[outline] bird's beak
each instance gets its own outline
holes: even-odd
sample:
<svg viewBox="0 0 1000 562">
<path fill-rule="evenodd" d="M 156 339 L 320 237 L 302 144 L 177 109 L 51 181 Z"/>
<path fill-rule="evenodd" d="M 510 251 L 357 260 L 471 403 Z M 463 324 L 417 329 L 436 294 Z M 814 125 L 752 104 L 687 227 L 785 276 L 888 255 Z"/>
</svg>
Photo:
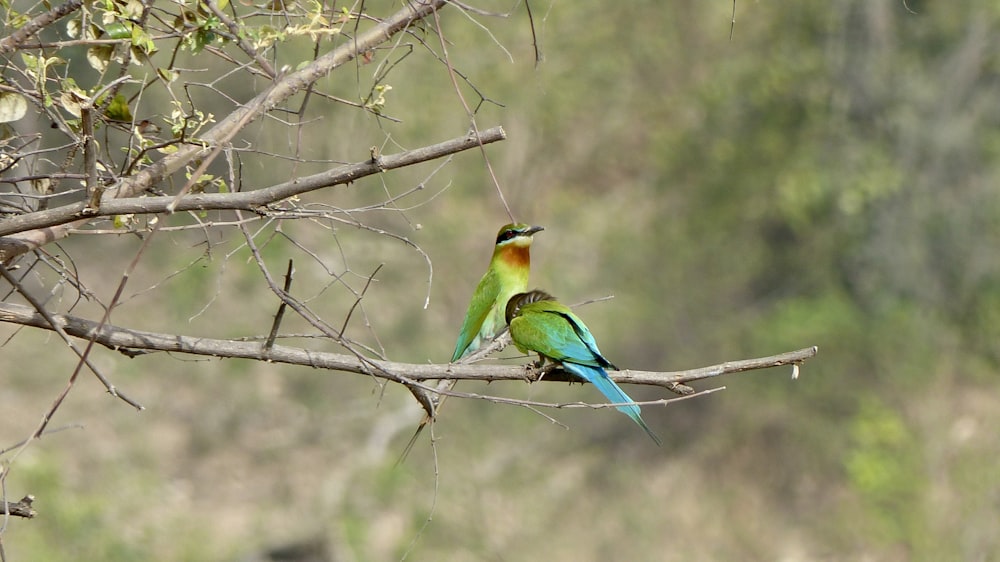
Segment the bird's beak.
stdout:
<svg viewBox="0 0 1000 562">
<path fill-rule="evenodd" d="M 544 230 L 544 228 L 540 226 L 531 226 L 531 227 L 524 231 L 524 234 L 530 235 L 534 235 L 533 234 Z"/>
</svg>

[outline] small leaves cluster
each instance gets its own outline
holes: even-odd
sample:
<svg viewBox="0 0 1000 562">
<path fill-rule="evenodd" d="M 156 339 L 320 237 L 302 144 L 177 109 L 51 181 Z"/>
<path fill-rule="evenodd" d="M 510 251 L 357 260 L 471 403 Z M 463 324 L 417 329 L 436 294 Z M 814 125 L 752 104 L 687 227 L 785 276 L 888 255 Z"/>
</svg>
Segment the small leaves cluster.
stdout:
<svg viewBox="0 0 1000 562">
<path fill-rule="evenodd" d="M 102 185 L 113 185 L 124 174 L 134 173 L 151 164 L 158 154 L 170 155 L 186 144 L 208 146 L 199 136 L 215 122 L 215 115 L 199 106 L 203 98 L 191 96 L 190 85 L 213 54 L 224 66 L 249 57 L 263 72 L 250 67 L 236 69 L 254 81 L 256 76 L 274 76 L 267 65 L 276 63 L 275 47 L 293 40 L 319 43 L 339 38 L 347 27 L 362 23 L 355 12 L 317 0 L 268 0 L 255 4 L 247 0 L 235 4 L 227 0 L 98 0 L 79 4 L 68 16 L 57 18 L 0 54 L 0 146 L 4 147 L 2 170 L 36 168 L 36 161 L 45 160 L 45 170 L 74 174 L 98 171 Z M 38 3 L 25 13 L 15 10 L 10 0 L 0 0 L 7 30 L 14 31 L 46 16 L 46 10 L 57 10 L 48 3 Z M 7 150 L 9 146 L 26 146 L 35 142 L 27 138 L 40 128 L 56 130 L 62 139 L 49 135 L 42 147 L 35 146 L 29 155 Z M 362 105 L 373 113 L 382 112 L 390 86 L 379 86 Z M 194 189 L 225 191 L 230 187 L 218 177 L 200 176 Z M 100 152 L 99 162 L 84 169 L 84 145 Z M 201 57 L 195 70 L 185 63 L 191 54 Z M 309 60 L 281 66 L 283 72 L 308 64 Z M 56 194 L 64 190 L 55 179 L 46 188 Z"/>
<path fill-rule="evenodd" d="M 193 9 L 187 7 L 186 3 L 180 2 L 181 10 L 173 22 L 175 29 L 184 30 L 183 47 L 190 50 L 194 54 L 199 54 L 206 46 L 221 46 L 226 43 L 227 39 L 217 31 L 224 28 L 221 19 L 213 13 L 202 3 L 197 3 Z M 228 4 L 228 0 L 222 0 L 217 3 L 220 10 L 224 9 Z"/>
</svg>

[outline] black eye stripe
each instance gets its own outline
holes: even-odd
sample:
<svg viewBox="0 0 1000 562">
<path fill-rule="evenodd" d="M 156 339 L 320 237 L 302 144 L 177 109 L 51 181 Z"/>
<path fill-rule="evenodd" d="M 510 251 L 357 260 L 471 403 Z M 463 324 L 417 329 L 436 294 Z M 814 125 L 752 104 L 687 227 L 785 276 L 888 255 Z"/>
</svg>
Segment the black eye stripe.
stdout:
<svg viewBox="0 0 1000 562">
<path fill-rule="evenodd" d="M 505 241 L 509 240 L 517 236 L 519 232 L 515 230 L 506 230 L 500 234 L 497 239 L 496 243 L 498 244 Z"/>
</svg>

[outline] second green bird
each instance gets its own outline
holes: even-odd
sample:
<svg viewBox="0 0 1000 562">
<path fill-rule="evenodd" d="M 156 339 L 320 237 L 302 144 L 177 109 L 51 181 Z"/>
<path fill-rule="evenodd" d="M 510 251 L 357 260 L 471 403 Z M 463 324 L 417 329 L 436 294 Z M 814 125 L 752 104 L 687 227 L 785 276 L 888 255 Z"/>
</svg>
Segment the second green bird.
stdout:
<svg viewBox="0 0 1000 562">
<path fill-rule="evenodd" d="M 660 441 L 642 419 L 640 407 L 607 375 L 605 368 L 618 369 L 602 355 L 590 331 L 580 318 L 568 307 L 556 301 L 554 297 L 540 290 L 515 294 L 508 302 L 505 308 L 505 318 L 509 326 L 511 338 L 518 349 L 525 353 L 535 352 L 544 358 L 560 363 L 565 370 L 592 384 L 614 404 L 624 404 L 616 408 L 627 415 L 637 424 L 660 446 Z"/>
</svg>

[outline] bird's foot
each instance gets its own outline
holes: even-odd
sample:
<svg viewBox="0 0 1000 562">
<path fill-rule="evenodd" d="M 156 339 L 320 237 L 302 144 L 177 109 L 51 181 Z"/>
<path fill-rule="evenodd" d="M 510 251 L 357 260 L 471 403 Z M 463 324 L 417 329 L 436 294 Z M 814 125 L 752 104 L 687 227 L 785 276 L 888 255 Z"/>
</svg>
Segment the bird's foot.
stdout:
<svg viewBox="0 0 1000 562">
<path fill-rule="evenodd" d="M 555 363 L 545 364 L 544 360 L 540 360 L 534 365 L 537 370 L 537 376 L 536 380 L 541 381 L 545 375 L 549 373 L 558 368 L 558 364 Z"/>
<path fill-rule="evenodd" d="M 535 366 L 532 364 L 528 364 L 524 366 L 524 371 L 523 378 L 525 382 L 531 383 L 536 381 L 538 377 L 535 374 Z"/>
</svg>

